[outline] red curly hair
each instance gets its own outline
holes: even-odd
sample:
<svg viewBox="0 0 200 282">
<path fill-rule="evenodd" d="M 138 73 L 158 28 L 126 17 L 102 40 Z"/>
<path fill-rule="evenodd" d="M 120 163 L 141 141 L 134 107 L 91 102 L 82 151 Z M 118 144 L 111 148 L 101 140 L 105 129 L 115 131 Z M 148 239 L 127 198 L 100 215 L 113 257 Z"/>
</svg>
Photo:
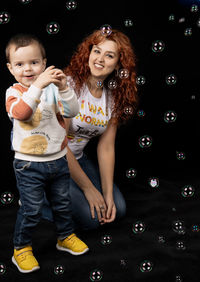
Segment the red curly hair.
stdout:
<svg viewBox="0 0 200 282">
<path fill-rule="evenodd" d="M 115 76 L 115 70 L 108 76 L 104 82 L 104 87 L 108 89 L 108 80 L 114 79 L 117 83 L 117 88 L 112 90 L 112 96 L 114 100 L 114 107 L 112 113 L 117 123 L 122 123 L 129 119 L 133 113 L 135 113 L 138 104 L 138 100 L 136 82 L 136 66 L 135 62 L 136 60 L 131 43 L 128 37 L 123 33 L 117 30 L 112 30 L 111 34 L 102 34 L 101 30 L 95 30 L 92 34 L 85 38 L 82 43 L 78 46 L 77 51 L 73 54 L 71 59 L 69 65 L 63 70 L 66 75 L 72 77 L 74 84 L 74 88 L 75 92 L 79 95 L 82 87 L 87 81 L 90 74 L 90 69 L 88 64 L 90 52 L 93 46 L 98 44 L 103 41 L 107 39 L 116 42 L 120 56 L 119 57 L 119 61 L 120 69 L 127 69 L 129 73 L 128 78 L 120 79 L 119 76 Z M 131 115 L 125 111 L 126 108 L 131 110 Z"/>
</svg>

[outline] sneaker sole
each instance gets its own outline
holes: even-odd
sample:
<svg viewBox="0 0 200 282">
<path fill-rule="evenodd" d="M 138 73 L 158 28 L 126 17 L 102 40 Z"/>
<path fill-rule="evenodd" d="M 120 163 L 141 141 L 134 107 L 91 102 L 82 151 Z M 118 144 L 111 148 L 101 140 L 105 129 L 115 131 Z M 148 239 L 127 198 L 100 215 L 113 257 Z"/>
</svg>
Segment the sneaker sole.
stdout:
<svg viewBox="0 0 200 282">
<path fill-rule="evenodd" d="M 80 252 L 75 252 L 69 249 L 62 247 L 57 244 L 56 243 L 56 247 L 58 250 L 68 252 L 73 255 L 81 255 L 89 251 L 89 248 L 86 248 L 84 251 Z"/>
<path fill-rule="evenodd" d="M 30 270 L 24 270 L 20 268 L 15 259 L 13 255 L 12 260 L 13 264 L 15 264 L 18 269 L 21 273 L 29 273 L 37 270 L 40 269 L 40 266 L 37 266 Z"/>
</svg>

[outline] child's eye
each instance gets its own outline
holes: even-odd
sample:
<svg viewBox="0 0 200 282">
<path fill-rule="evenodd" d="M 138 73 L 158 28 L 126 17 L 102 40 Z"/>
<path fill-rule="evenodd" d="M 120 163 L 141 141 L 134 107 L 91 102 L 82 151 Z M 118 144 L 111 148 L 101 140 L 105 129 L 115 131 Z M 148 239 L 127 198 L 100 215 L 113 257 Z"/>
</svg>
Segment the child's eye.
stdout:
<svg viewBox="0 0 200 282">
<path fill-rule="evenodd" d="M 34 64 L 34 65 L 38 63 L 38 61 L 33 61 L 32 64 Z"/>
<path fill-rule="evenodd" d="M 17 63 L 16 66 L 21 67 L 22 65 L 22 63 Z"/>
</svg>

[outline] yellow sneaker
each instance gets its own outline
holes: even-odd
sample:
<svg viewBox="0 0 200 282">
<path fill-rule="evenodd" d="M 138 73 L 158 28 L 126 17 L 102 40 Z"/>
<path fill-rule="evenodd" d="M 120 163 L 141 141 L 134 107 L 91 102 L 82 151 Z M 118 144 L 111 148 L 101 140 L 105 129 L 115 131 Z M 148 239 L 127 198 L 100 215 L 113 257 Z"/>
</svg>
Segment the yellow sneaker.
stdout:
<svg viewBox="0 0 200 282">
<path fill-rule="evenodd" d="M 62 251 L 66 251 L 74 255 L 80 255 L 86 253 L 89 249 L 87 245 L 76 236 L 77 235 L 73 233 L 62 241 L 60 240 L 58 240 L 56 247 L 57 249 Z"/>
<path fill-rule="evenodd" d="M 23 273 L 27 273 L 32 272 L 40 268 L 40 267 L 36 259 L 33 255 L 31 246 L 27 246 L 27 247 L 17 250 L 18 249 L 14 249 L 14 254 L 12 258 L 12 262 L 16 265 L 19 271 Z"/>
</svg>

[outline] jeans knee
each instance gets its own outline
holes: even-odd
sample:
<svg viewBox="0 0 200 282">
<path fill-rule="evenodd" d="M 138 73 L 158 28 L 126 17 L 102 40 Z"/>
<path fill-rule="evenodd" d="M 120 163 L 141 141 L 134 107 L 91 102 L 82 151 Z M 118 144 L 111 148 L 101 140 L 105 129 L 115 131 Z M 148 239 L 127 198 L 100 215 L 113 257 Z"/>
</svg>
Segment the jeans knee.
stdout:
<svg viewBox="0 0 200 282">
<path fill-rule="evenodd" d="M 117 207 L 117 217 L 118 219 L 124 217 L 126 214 L 126 204 L 125 200 L 121 201 L 120 200 L 120 205 L 117 205 L 116 209 Z"/>
</svg>

